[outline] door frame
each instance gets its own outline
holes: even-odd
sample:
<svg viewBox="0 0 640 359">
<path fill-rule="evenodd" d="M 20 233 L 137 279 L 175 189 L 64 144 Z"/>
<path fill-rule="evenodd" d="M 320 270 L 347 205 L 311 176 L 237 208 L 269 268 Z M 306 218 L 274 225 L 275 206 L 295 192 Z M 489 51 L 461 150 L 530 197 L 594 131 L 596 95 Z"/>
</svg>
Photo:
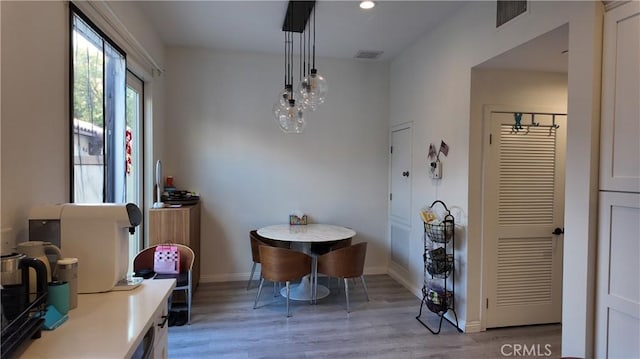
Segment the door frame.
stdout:
<svg viewBox="0 0 640 359">
<path fill-rule="evenodd" d="M 145 199 L 145 178 L 146 138 L 146 120 L 145 116 L 147 115 L 146 106 L 145 81 L 129 68 L 126 71 L 125 90 L 131 88 L 138 93 L 138 113 L 137 111 L 138 121 L 136 130 L 138 131 L 137 158 L 134 158 L 134 163 L 138 163 L 136 170 L 138 171 L 137 196 L 136 200 L 139 207 L 143 211 L 147 207 Z M 138 252 L 145 248 L 146 226 L 145 220 L 141 222 L 136 231 L 137 237 L 137 243 L 135 243 Z M 129 254 L 132 259 L 137 252 Z M 132 262 L 130 259 L 130 266 L 132 266 Z"/>
<path fill-rule="evenodd" d="M 485 188 L 487 160 L 489 145 L 491 113 L 500 111 L 509 112 L 531 112 L 536 113 L 540 112 L 553 113 L 567 113 L 567 119 L 566 123 L 568 126 L 568 108 L 550 107 L 546 106 L 512 105 L 497 105 L 483 104 L 482 129 L 482 162 L 481 166 L 482 172 L 481 190 L 482 194 L 481 203 L 481 255 L 480 259 L 481 281 L 480 312 L 480 321 L 481 331 L 486 331 L 487 327 L 487 317 L 485 301 L 487 297 L 489 284 L 494 282 L 496 278 L 487 278 L 486 261 L 492 259 L 487 256 L 489 256 L 487 242 L 488 233 L 487 216 L 485 212 Z M 562 259 L 564 264 L 564 252 L 563 250 Z M 564 247 L 564 238 L 561 243 Z M 562 275 L 561 281 L 565 280 Z M 566 160 L 565 162 L 565 172 L 566 170 Z M 562 294 L 560 303 L 562 304 Z M 566 173 L 565 175 L 565 184 L 566 182 Z"/>
</svg>

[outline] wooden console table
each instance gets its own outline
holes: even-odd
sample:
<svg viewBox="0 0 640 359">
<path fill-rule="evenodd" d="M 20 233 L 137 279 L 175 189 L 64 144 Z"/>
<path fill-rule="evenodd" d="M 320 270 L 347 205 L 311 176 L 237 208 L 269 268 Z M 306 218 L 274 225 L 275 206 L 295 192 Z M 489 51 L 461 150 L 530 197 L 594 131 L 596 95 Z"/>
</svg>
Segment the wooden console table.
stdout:
<svg viewBox="0 0 640 359">
<path fill-rule="evenodd" d="M 168 207 L 149 210 L 149 246 L 164 243 L 175 243 L 189 246 L 195 252 L 195 258 L 192 275 L 193 287 L 195 289 L 199 283 L 200 271 L 200 203 L 193 205 L 185 205 L 176 208 Z"/>
</svg>

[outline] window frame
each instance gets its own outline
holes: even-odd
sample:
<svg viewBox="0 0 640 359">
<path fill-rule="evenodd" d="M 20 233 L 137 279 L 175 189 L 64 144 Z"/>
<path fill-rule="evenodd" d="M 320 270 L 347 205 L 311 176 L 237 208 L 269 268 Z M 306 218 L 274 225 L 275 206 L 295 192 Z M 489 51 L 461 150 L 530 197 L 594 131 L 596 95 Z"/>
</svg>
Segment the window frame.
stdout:
<svg viewBox="0 0 640 359">
<path fill-rule="evenodd" d="M 74 16 L 80 19 L 106 42 L 110 46 L 124 58 L 125 79 L 123 91 L 126 91 L 126 74 L 129 70 L 127 64 L 127 53 L 118 45 L 72 2 L 69 2 L 69 22 L 68 26 L 69 30 L 69 41 L 68 45 L 69 53 L 69 59 L 68 63 L 69 67 L 69 84 L 68 88 L 69 102 L 69 157 L 70 161 L 69 172 L 70 184 L 69 201 L 75 204 L 75 173 L 74 169 L 75 165 L 74 160 L 74 85 L 75 81 L 74 72 L 74 53 L 73 49 L 74 25 Z M 115 185 L 107 183 L 108 179 L 107 166 L 107 152 L 105 148 L 103 154 L 105 161 L 105 166 L 103 176 L 104 183 L 102 191 L 102 203 L 109 203 L 107 196 L 109 191 L 107 187 Z M 102 106 L 103 116 L 106 116 L 106 108 L 104 100 Z M 106 136 L 103 132 L 103 141 L 105 147 L 106 145 Z M 103 72 L 105 67 L 105 62 L 103 62 Z"/>
</svg>

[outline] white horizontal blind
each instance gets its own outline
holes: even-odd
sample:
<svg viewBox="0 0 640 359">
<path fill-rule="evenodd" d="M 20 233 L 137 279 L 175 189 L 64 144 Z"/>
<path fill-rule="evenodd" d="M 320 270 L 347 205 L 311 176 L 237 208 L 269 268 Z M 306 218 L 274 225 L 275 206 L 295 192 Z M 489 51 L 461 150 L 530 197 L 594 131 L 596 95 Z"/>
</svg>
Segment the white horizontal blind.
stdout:
<svg viewBox="0 0 640 359">
<path fill-rule="evenodd" d="M 534 225 L 552 224 L 554 216 L 555 168 L 556 131 L 547 127 L 528 127 L 515 133 L 512 124 L 504 124 L 500 126 L 499 183 L 498 199 L 499 224 L 503 226 Z M 497 306 L 521 305 L 551 303 L 553 278 L 552 261 L 552 237 L 514 237 L 509 238 L 498 238 L 498 251 L 496 301 Z"/>
<path fill-rule="evenodd" d="M 536 304 L 544 304 L 551 303 L 552 297 L 552 281 L 553 277 L 552 266 L 552 242 L 551 237 L 543 238 L 498 238 L 497 284 L 496 299 L 498 307 L 502 306 Z"/>
<path fill-rule="evenodd" d="M 549 224 L 553 222 L 554 210 L 554 191 L 556 134 L 554 129 L 533 127 L 513 133 L 512 124 L 503 124 L 500 128 L 500 134 L 499 185 L 498 216 L 500 225 L 539 224 Z"/>
</svg>

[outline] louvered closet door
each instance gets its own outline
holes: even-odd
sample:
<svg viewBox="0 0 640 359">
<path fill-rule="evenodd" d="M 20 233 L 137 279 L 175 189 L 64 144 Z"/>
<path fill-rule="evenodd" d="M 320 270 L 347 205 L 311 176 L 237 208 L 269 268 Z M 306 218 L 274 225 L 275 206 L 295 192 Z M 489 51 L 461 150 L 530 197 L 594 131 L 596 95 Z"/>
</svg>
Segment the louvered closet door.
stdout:
<svg viewBox="0 0 640 359">
<path fill-rule="evenodd" d="M 496 327 L 561 322 L 562 261 L 563 249 L 562 235 L 551 234 L 556 227 L 563 228 L 564 196 L 564 164 L 566 116 L 556 116 L 557 130 L 546 127 L 527 127 L 531 115 L 524 114 L 522 118 L 523 129 L 517 132 L 513 130 L 514 114 L 491 113 L 490 136 L 485 165 L 485 237 L 484 260 L 485 297 L 486 328 Z M 542 124 L 552 124 L 551 116 L 536 115 L 535 122 Z"/>
</svg>

